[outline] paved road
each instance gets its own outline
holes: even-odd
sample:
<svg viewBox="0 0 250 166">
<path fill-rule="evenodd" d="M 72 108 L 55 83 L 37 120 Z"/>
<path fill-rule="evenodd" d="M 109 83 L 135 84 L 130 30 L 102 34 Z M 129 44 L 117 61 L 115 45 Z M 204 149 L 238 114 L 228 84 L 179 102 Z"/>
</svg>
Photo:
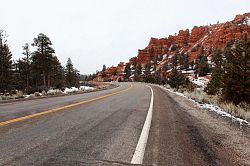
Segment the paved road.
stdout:
<svg viewBox="0 0 250 166">
<path fill-rule="evenodd" d="M 49 112 L 46 114 L 28 118 L 24 120 L 13 121 L 9 124 L 0 126 L 0 165 L 129 165 L 134 154 L 146 119 L 150 103 L 151 96 L 151 92 L 150 88 L 143 84 L 133 83 L 131 88 L 129 83 L 122 83 L 120 87 L 113 89 L 92 93 L 51 98 L 35 100 L 17 103 L 0 104 L 0 123 L 37 113 L 53 109 L 62 108 L 55 112 Z M 250 157 L 250 140 L 248 127 L 239 128 L 236 124 L 232 124 L 231 121 L 195 107 L 188 101 L 182 98 L 169 93 L 162 89 L 156 86 L 151 86 L 154 93 L 153 115 L 148 139 L 144 156 L 143 165 L 245 165 L 249 165 Z M 74 106 L 71 104 L 83 102 Z"/>
</svg>

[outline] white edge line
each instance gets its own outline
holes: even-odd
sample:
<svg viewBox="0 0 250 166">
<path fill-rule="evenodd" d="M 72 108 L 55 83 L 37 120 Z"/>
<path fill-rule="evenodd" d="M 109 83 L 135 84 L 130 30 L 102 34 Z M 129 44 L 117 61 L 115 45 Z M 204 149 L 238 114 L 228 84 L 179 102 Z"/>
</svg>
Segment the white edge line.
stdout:
<svg viewBox="0 0 250 166">
<path fill-rule="evenodd" d="M 154 96 L 152 88 L 150 86 L 146 85 L 146 86 L 150 88 L 151 92 L 151 99 L 149 109 L 147 115 L 142 131 L 137 145 L 133 156 L 131 162 L 131 164 L 141 164 L 143 163 L 143 159 L 145 150 L 147 143 L 149 132 L 151 124 L 153 109 L 153 102 Z"/>
</svg>

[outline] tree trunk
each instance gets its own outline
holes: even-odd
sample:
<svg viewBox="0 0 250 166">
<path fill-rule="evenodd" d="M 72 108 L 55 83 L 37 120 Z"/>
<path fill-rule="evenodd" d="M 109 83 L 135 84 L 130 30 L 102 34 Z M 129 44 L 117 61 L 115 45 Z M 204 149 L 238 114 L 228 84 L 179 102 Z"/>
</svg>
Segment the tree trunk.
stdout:
<svg viewBox="0 0 250 166">
<path fill-rule="evenodd" d="M 48 76 L 48 89 L 51 85 L 51 79 L 49 73 Z"/>
<path fill-rule="evenodd" d="M 27 74 L 26 79 L 26 87 L 28 90 L 29 86 L 29 76 Z"/>
<path fill-rule="evenodd" d="M 45 88 L 46 86 L 46 82 L 45 71 L 43 71 L 43 82 Z"/>
</svg>

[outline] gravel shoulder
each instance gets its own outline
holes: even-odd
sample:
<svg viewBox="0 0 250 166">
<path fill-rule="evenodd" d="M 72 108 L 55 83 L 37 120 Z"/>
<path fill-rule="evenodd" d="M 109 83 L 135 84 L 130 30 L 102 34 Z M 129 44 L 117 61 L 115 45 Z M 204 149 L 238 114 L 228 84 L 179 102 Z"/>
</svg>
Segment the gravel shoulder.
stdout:
<svg viewBox="0 0 250 166">
<path fill-rule="evenodd" d="M 242 126 L 228 118 L 219 116 L 218 114 L 200 108 L 196 106 L 190 101 L 180 96 L 176 95 L 156 86 L 152 86 L 155 93 L 155 97 L 154 110 L 151 129 L 150 130 L 149 138 L 144 161 L 144 165 L 250 165 L 250 134 L 249 126 Z"/>
</svg>

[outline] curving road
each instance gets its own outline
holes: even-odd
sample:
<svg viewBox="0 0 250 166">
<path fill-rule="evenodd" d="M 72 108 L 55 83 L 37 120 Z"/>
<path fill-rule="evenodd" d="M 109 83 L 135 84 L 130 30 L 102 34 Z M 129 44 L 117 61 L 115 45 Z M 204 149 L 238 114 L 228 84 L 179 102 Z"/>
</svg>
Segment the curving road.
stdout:
<svg viewBox="0 0 250 166">
<path fill-rule="evenodd" d="M 121 83 L 120 87 L 103 91 L 83 94 L 50 98 L 14 103 L 0 104 L 0 165 L 112 165 L 127 165 L 140 164 L 132 161 L 137 151 L 138 145 L 142 156 L 138 161 L 143 161 L 142 165 L 198 165 L 250 165 L 250 140 L 249 127 L 240 127 L 226 118 L 220 117 L 213 113 L 197 108 L 189 101 L 166 91 L 157 86 L 152 85 L 148 86 L 144 84 L 136 83 Z M 150 103 L 153 107 L 152 118 L 148 115 Z M 142 142 L 145 146 L 145 152 L 139 143 L 142 137 Z M 151 103 L 151 99 L 152 93 L 150 87 L 152 88 L 153 94 L 153 102 Z M 146 122 L 150 127 L 147 131 Z M 145 132 L 146 135 L 140 134 Z"/>
</svg>

